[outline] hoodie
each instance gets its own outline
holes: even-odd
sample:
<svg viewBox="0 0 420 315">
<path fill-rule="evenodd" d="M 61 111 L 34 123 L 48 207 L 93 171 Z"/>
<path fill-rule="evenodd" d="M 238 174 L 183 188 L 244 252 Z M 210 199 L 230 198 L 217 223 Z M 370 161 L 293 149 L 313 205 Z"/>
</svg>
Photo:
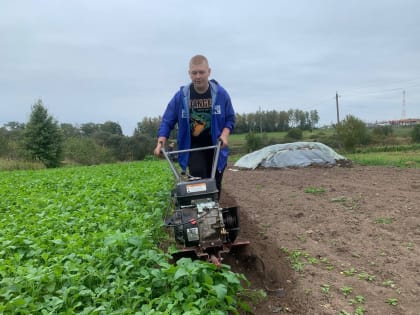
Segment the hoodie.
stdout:
<svg viewBox="0 0 420 315">
<path fill-rule="evenodd" d="M 158 137 L 162 136 L 168 138 L 175 125 L 178 124 L 178 131 L 177 142 L 179 150 L 190 149 L 191 144 L 190 123 L 190 113 L 188 104 L 190 99 L 190 85 L 181 86 L 179 90 L 170 101 L 163 115 L 161 124 L 158 131 Z M 211 134 L 213 145 L 216 145 L 219 138 L 224 128 L 228 128 L 232 132 L 235 126 L 235 113 L 228 93 L 215 79 L 209 80 L 212 98 Z M 221 149 L 218 161 L 217 168 L 220 172 L 226 167 L 229 150 L 228 147 Z M 178 161 L 184 172 L 188 166 L 189 152 L 179 154 Z"/>
</svg>

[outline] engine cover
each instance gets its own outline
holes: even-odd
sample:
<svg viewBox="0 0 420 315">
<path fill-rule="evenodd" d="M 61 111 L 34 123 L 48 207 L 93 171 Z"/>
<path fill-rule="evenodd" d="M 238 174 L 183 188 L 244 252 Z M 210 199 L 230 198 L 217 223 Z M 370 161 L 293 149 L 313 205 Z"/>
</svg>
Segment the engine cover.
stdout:
<svg viewBox="0 0 420 315">
<path fill-rule="evenodd" d="M 197 200 L 209 199 L 216 202 L 218 201 L 218 191 L 215 179 L 211 178 L 203 179 L 182 182 L 178 182 L 173 192 L 173 196 L 176 200 L 177 209 L 186 206 L 190 206 L 199 201 Z"/>
</svg>

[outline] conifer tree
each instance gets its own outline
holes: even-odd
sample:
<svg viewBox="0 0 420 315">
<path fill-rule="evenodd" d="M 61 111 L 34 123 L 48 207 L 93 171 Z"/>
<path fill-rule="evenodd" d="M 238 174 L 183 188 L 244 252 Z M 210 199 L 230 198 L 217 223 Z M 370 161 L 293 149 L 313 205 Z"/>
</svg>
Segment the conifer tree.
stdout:
<svg viewBox="0 0 420 315">
<path fill-rule="evenodd" d="M 32 107 L 32 109 L 29 121 L 26 125 L 24 135 L 24 140 L 25 148 L 33 159 L 40 161 L 48 168 L 59 167 L 62 156 L 63 137 L 58 124 L 52 117 L 48 115 L 48 111 L 43 105 L 42 101 L 38 100 Z"/>
</svg>

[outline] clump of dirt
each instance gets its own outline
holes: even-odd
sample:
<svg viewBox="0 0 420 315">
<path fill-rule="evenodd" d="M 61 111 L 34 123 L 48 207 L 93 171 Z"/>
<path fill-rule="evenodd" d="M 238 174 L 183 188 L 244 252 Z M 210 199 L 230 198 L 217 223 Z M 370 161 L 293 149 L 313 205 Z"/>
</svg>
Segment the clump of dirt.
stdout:
<svg viewBox="0 0 420 315">
<path fill-rule="evenodd" d="M 245 249 L 233 252 L 225 258 L 224 262 L 230 265 L 233 271 L 245 274 L 254 289 L 264 289 L 268 297 L 254 308 L 255 314 L 340 314 L 393 314 L 409 315 L 419 314 L 420 278 L 420 219 L 418 215 L 420 206 L 420 169 L 354 166 L 349 168 L 258 169 L 250 171 L 226 169 L 223 181 L 223 191 L 220 202 L 222 206 L 239 206 L 241 231 L 238 239 L 252 242 Z"/>
</svg>

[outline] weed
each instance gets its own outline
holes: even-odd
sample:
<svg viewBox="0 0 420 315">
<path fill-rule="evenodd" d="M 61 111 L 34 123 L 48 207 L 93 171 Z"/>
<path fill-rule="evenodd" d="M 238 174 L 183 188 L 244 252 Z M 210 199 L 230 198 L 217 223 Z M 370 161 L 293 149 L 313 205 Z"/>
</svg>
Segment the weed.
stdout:
<svg viewBox="0 0 420 315">
<path fill-rule="evenodd" d="M 333 198 L 329 201 L 333 202 L 342 203 L 346 202 L 347 198 L 346 200 L 346 197 L 342 196 L 341 197 Z"/>
<path fill-rule="evenodd" d="M 344 275 L 347 277 L 349 277 L 355 275 L 357 272 L 358 271 L 354 268 L 350 268 L 349 270 L 345 270 L 340 273 Z"/>
<path fill-rule="evenodd" d="M 326 284 L 322 284 L 321 287 L 321 291 L 324 295 L 328 295 L 330 291 L 330 285 Z"/>
<path fill-rule="evenodd" d="M 256 188 L 257 191 L 261 191 L 264 187 L 262 185 L 258 184 L 257 184 L 255 188 Z"/>
<path fill-rule="evenodd" d="M 385 302 L 390 305 L 394 306 L 398 305 L 398 299 L 394 298 L 390 298 L 385 301 Z"/>
<path fill-rule="evenodd" d="M 348 286 L 343 286 L 345 287 L 340 288 L 340 290 L 345 297 L 346 297 L 353 292 L 353 288 Z"/>
<path fill-rule="evenodd" d="M 305 243 L 306 241 L 306 237 L 302 235 L 297 235 L 297 238 L 300 242 Z"/>
<path fill-rule="evenodd" d="M 320 257 L 320 262 L 325 265 L 326 265 L 325 268 L 330 271 L 334 269 L 335 268 L 329 261 L 326 257 L 322 257 L 321 259 Z"/>
<path fill-rule="evenodd" d="M 354 315 L 362 315 L 366 313 L 367 311 L 363 308 L 365 307 L 359 306 L 355 309 Z"/>
<path fill-rule="evenodd" d="M 395 286 L 394 282 L 391 280 L 387 280 L 382 283 L 385 287 L 394 288 Z"/>
<path fill-rule="evenodd" d="M 325 193 L 325 188 L 321 187 L 308 187 L 304 189 L 305 194 L 306 193 L 315 194 L 321 194 Z"/>
<path fill-rule="evenodd" d="M 414 244 L 410 242 L 411 243 L 408 243 L 406 247 L 407 247 L 408 250 L 414 250 Z"/>
<path fill-rule="evenodd" d="M 321 259 L 320 257 L 320 262 L 324 264 L 329 264 L 329 262 L 327 258 L 326 257 L 322 257 Z"/>
<path fill-rule="evenodd" d="M 307 259 L 309 263 L 313 265 L 317 265 L 319 262 L 319 260 L 317 258 L 313 257 L 308 257 Z"/>
<path fill-rule="evenodd" d="M 302 272 L 306 264 L 305 263 L 300 261 L 297 261 L 293 263 L 292 266 L 293 269 L 298 272 Z"/>
<path fill-rule="evenodd" d="M 304 261 L 304 258 L 309 256 L 309 255 L 299 250 L 290 250 L 286 247 L 281 247 L 282 252 L 286 254 L 288 257 L 288 259 L 291 263 L 292 267 L 295 271 L 299 272 L 303 271 L 304 268 L 306 264 Z"/>
<path fill-rule="evenodd" d="M 360 280 L 367 280 L 365 281 L 373 282 L 374 281 L 376 277 L 365 272 L 361 272 L 358 276 Z"/>
<path fill-rule="evenodd" d="M 393 222 L 393 218 L 385 217 L 380 217 L 376 219 L 375 218 L 375 223 L 378 224 L 392 224 Z"/>
<path fill-rule="evenodd" d="M 365 303 L 365 299 L 364 296 L 359 295 L 357 296 L 353 299 L 351 299 L 349 300 L 349 304 L 354 305 L 359 304 L 363 304 Z"/>
</svg>

